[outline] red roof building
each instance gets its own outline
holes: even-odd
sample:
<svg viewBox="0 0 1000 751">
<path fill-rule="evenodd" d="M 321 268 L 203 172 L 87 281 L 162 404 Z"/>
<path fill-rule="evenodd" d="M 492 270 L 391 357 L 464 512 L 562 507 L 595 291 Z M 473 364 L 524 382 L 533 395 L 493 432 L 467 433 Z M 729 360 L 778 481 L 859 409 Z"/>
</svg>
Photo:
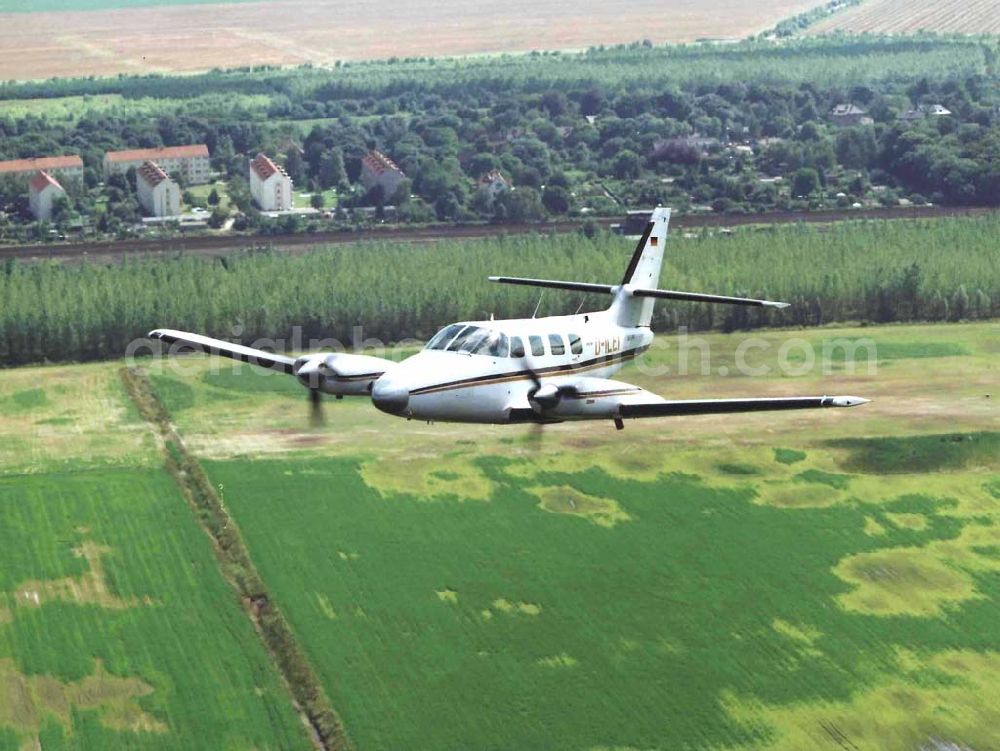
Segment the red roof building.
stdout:
<svg viewBox="0 0 1000 751">
<path fill-rule="evenodd" d="M 293 209 L 294 204 L 292 190 L 292 181 L 283 168 L 264 154 L 260 153 L 250 163 L 250 188 L 252 197 L 262 211 L 272 212 L 289 211 Z"/>
<path fill-rule="evenodd" d="M 155 187 L 165 180 L 170 179 L 165 171 L 154 162 L 150 161 L 145 161 L 137 170 L 137 178 L 142 179 L 150 188 Z"/>
<path fill-rule="evenodd" d="M 151 161 L 145 161 L 136 169 L 136 186 L 139 202 L 148 214 L 154 217 L 167 217 L 180 215 L 180 188 L 159 165 Z"/>
<path fill-rule="evenodd" d="M 116 163 L 141 161 L 158 161 L 164 159 L 193 158 L 200 157 L 209 158 L 209 152 L 207 146 L 203 144 L 183 146 L 128 150 L 106 153 L 105 160 L 111 163 Z"/>
<path fill-rule="evenodd" d="M 39 171 L 29 180 L 29 208 L 32 214 L 40 221 L 49 221 L 52 217 L 54 200 L 60 196 L 65 195 L 65 191 L 59 182 L 44 171 Z"/>
<path fill-rule="evenodd" d="M 0 162 L 0 175 L 33 175 L 38 172 L 57 173 L 65 177 L 82 177 L 83 169 L 83 163 L 80 157 L 76 155 L 65 156 L 30 158 L 5 161 Z"/>
<path fill-rule="evenodd" d="M 284 170 L 263 153 L 259 153 L 255 159 L 251 161 L 250 168 L 254 171 L 261 181 L 265 181 L 273 175 L 279 173 L 286 174 Z"/>
<path fill-rule="evenodd" d="M 203 144 L 192 145 L 146 149 L 139 149 L 111 152 L 105 154 L 103 165 L 106 178 L 114 174 L 121 174 L 134 167 L 138 169 L 144 162 L 153 161 L 168 173 L 183 178 L 188 184 L 203 184 L 210 180 L 210 154 L 207 146 Z"/>
<path fill-rule="evenodd" d="M 406 177 L 405 173 L 387 156 L 376 150 L 372 150 L 362 158 L 361 182 L 368 191 L 377 186 L 382 188 L 383 196 L 387 199 L 393 195 L 400 184 Z"/>
<path fill-rule="evenodd" d="M 33 176 L 29 182 L 29 189 L 37 193 L 42 191 L 51 186 L 62 190 L 62 185 L 45 171 L 39 171 Z"/>
</svg>

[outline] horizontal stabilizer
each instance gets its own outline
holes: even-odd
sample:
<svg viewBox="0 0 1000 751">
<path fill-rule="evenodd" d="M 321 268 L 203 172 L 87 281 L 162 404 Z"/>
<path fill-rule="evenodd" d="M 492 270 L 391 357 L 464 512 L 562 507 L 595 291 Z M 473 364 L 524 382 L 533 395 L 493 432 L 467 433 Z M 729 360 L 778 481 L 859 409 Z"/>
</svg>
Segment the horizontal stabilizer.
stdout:
<svg viewBox="0 0 1000 751">
<path fill-rule="evenodd" d="M 683 300 L 701 302 L 780 308 L 788 307 L 789 303 L 756 299 L 669 290 L 642 288 L 626 288 L 627 292 L 633 297 Z M 498 276 L 491 276 L 488 280 L 500 283 L 603 294 L 613 294 L 621 288 L 610 285 L 567 281 Z"/>
<path fill-rule="evenodd" d="M 497 276 L 492 276 L 488 279 L 494 282 L 517 285 L 559 289 L 606 294 L 614 293 L 614 287 L 610 285 L 563 281 Z"/>
<path fill-rule="evenodd" d="M 631 418 L 750 412 L 755 411 L 774 411 L 834 407 L 851 407 L 867 403 L 869 400 L 854 396 L 816 396 L 810 397 L 721 399 L 664 401 L 660 402 L 624 404 L 620 406 L 620 417 Z"/>
<path fill-rule="evenodd" d="M 781 308 L 789 307 L 789 303 L 755 299 L 668 290 L 650 289 L 632 289 L 632 295 L 636 297 L 644 297 L 662 299 L 684 300 L 702 302 Z"/>
<path fill-rule="evenodd" d="M 252 364 L 256 366 L 294 375 L 294 358 L 244 346 L 192 333 L 166 329 L 157 329 L 146 335 L 151 339 L 157 339 L 171 345 L 179 344 L 200 352 L 228 357 L 232 359 Z"/>
</svg>

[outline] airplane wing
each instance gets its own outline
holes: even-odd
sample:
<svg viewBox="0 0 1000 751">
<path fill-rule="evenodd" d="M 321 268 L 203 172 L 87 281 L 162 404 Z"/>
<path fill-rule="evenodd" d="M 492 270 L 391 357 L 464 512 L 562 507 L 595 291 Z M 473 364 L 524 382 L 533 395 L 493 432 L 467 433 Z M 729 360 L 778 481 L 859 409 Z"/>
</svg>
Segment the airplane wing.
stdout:
<svg viewBox="0 0 1000 751">
<path fill-rule="evenodd" d="M 600 378 L 564 376 L 539 381 L 535 390 L 511 406 L 508 418 L 510 422 L 554 422 L 566 420 L 612 419 L 619 423 L 624 419 L 693 415 L 858 406 L 869 400 L 854 396 L 764 397 L 759 398 L 668 400 L 639 387 L 620 381 Z"/>
<path fill-rule="evenodd" d="M 182 345 L 198 351 L 227 357 L 268 369 L 294 375 L 294 358 L 216 339 L 197 334 L 167 329 L 157 329 L 147 334 L 148 338 L 159 340 L 171 345 Z"/>
<path fill-rule="evenodd" d="M 772 411 L 836 407 L 851 407 L 867 403 L 869 400 L 854 396 L 809 396 L 803 397 L 751 398 L 691 400 L 671 400 L 620 404 L 619 411 L 621 418 L 634 418 L 748 412 L 757 411 Z"/>
</svg>

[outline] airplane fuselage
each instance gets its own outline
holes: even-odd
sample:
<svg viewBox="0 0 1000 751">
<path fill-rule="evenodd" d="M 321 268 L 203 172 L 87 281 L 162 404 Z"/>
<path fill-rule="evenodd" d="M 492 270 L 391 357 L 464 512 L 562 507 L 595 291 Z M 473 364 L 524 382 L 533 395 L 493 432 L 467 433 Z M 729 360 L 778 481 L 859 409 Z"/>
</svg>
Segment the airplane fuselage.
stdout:
<svg viewBox="0 0 1000 751">
<path fill-rule="evenodd" d="M 372 384 L 372 399 L 376 407 L 391 414 L 423 420 L 502 423 L 518 421 L 519 410 L 531 407 L 530 393 L 537 388 L 536 379 L 543 378 L 553 386 L 585 377 L 594 381 L 612 376 L 649 346 L 654 336 L 648 327 L 621 327 L 608 320 L 603 312 L 580 315 L 511 320 L 462 322 L 443 329 L 457 331 L 452 340 L 442 346 L 432 338 L 428 347 L 388 370 Z M 489 353 L 489 347 L 463 347 L 457 338 L 470 329 L 506 336 L 507 346 Z M 595 389 L 574 400 L 578 411 L 593 406 L 621 389 Z M 551 419 L 571 419 L 567 412 Z"/>
</svg>

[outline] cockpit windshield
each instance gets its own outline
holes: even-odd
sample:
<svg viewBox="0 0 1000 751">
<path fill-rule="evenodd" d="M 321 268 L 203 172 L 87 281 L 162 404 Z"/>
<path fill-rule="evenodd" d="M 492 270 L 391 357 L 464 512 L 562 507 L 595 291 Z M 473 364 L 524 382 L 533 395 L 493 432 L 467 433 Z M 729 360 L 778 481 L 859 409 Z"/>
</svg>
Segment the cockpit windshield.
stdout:
<svg viewBox="0 0 1000 751">
<path fill-rule="evenodd" d="M 428 341 L 425 348 L 427 349 L 442 350 L 446 349 L 447 347 L 459 332 L 463 330 L 464 326 L 460 324 L 453 324 L 444 328 Z"/>
<path fill-rule="evenodd" d="M 426 349 L 443 350 L 499 357 L 508 357 L 510 352 L 509 341 L 505 334 L 489 329 L 471 325 L 453 324 L 439 331 L 426 345 Z"/>
</svg>

